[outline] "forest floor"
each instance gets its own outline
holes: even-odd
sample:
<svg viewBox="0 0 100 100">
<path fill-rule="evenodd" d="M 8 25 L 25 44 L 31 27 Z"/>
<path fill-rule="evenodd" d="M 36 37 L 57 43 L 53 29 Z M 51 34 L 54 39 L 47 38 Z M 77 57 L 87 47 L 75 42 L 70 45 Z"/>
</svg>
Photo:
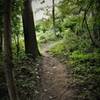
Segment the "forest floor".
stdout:
<svg viewBox="0 0 100 100">
<path fill-rule="evenodd" d="M 75 100 L 75 93 L 74 89 L 70 88 L 70 85 L 73 79 L 72 80 L 71 72 L 68 66 L 67 69 L 65 64 L 64 66 L 64 64 L 60 62 L 60 60 L 54 57 L 48 53 L 48 50 L 50 46 L 48 47 L 49 46 L 45 46 L 42 53 L 43 56 L 42 59 L 40 66 L 41 70 L 40 74 L 41 80 L 41 92 L 40 99 L 38 100 Z"/>
</svg>

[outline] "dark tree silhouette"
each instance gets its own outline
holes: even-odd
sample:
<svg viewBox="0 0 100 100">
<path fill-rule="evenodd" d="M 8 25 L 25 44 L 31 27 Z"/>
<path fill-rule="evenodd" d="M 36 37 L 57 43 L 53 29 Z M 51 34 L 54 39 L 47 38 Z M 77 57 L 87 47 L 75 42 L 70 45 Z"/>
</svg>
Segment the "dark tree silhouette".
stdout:
<svg viewBox="0 0 100 100">
<path fill-rule="evenodd" d="M 4 46 L 3 45 L 4 49 L 3 47 L 4 62 L 5 75 L 7 83 L 8 91 L 10 99 L 11 100 L 18 100 L 17 97 L 17 93 L 15 88 L 15 84 L 13 74 L 12 68 L 13 68 L 12 58 L 12 54 L 11 41 L 11 17 L 10 19 L 11 15 L 11 0 L 5 0 L 4 3 L 5 7 L 4 5 L 4 32 L 3 36 Z"/>
<path fill-rule="evenodd" d="M 25 50 L 26 54 L 28 54 L 29 55 L 35 59 L 39 54 L 39 53 L 36 37 L 35 28 L 33 15 L 31 3 L 32 3 L 32 0 L 24 0 L 24 6 L 22 18 L 23 20 L 23 27 L 24 31 L 25 45 Z"/>
</svg>

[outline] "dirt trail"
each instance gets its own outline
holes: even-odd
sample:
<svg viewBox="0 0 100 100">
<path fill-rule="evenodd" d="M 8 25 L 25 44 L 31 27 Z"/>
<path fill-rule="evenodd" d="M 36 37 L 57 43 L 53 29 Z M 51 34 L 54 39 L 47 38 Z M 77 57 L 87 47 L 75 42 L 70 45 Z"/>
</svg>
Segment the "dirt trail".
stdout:
<svg viewBox="0 0 100 100">
<path fill-rule="evenodd" d="M 59 60 L 53 57 L 45 51 L 47 51 L 47 49 L 45 49 L 43 53 L 43 57 L 41 65 L 41 69 L 42 69 L 41 73 L 40 77 L 41 75 L 41 93 L 40 100 L 74 100 L 73 98 L 74 94 L 73 96 L 74 93 L 73 90 L 69 88 L 69 82 L 71 81 L 71 77 L 69 71 L 66 70 L 66 66 L 61 63 L 60 62 Z"/>
</svg>

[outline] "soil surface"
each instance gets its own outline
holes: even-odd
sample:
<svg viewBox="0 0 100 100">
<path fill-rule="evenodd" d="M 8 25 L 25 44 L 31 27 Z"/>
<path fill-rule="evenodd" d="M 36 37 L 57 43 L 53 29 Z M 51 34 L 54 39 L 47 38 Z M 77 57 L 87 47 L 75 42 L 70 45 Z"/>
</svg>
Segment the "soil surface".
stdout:
<svg viewBox="0 0 100 100">
<path fill-rule="evenodd" d="M 51 55 L 47 52 L 49 50 L 45 49 L 43 53 L 43 57 L 41 63 L 42 61 L 41 66 L 41 73 L 40 78 L 41 76 L 41 92 L 40 99 L 38 100 L 75 100 L 74 97 L 74 91 L 71 87 L 70 89 L 70 82 L 72 81 L 70 72 L 71 71 L 67 70 L 67 65 L 61 64 L 63 63 L 59 62 L 61 61 Z"/>
</svg>

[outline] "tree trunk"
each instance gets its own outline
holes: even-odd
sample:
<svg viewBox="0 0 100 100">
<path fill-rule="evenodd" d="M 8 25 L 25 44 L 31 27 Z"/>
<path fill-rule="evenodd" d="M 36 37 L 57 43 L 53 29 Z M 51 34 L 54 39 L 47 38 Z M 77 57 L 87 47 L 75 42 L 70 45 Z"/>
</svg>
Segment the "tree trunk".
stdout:
<svg viewBox="0 0 100 100">
<path fill-rule="evenodd" d="M 2 51 L 2 33 L 0 33 L 0 54 Z"/>
<path fill-rule="evenodd" d="M 8 91 L 10 99 L 11 100 L 18 100 L 17 97 L 17 93 L 16 92 L 14 79 L 12 70 L 13 66 L 12 60 L 12 56 L 11 41 L 11 22 L 10 18 L 11 12 L 11 0 L 5 0 L 4 3 L 5 7 L 4 5 L 4 29 L 3 40 L 4 44 L 3 48 L 4 62 L 5 75 L 7 83 Z"/>
<path fill-rule="evenodd" d="M 32 0 L 24 0 L 24 6 L 22 18 L 23 20 L 23 26 L 24 32 L 25 46 L 25 50 L 26 54 L 27 54 L 33 58 L 35 59 L 40 53 L 39 53 L 36 37 L 35 28 L 33 14 L 31 4 Z"/>
<path fill-rule="evenodd" d="M 52 0 L 52 14 L 53 26 L 53 30 L 56 36 L 55 25 L 55 4 L 54 0 Z"/>
</svg>

